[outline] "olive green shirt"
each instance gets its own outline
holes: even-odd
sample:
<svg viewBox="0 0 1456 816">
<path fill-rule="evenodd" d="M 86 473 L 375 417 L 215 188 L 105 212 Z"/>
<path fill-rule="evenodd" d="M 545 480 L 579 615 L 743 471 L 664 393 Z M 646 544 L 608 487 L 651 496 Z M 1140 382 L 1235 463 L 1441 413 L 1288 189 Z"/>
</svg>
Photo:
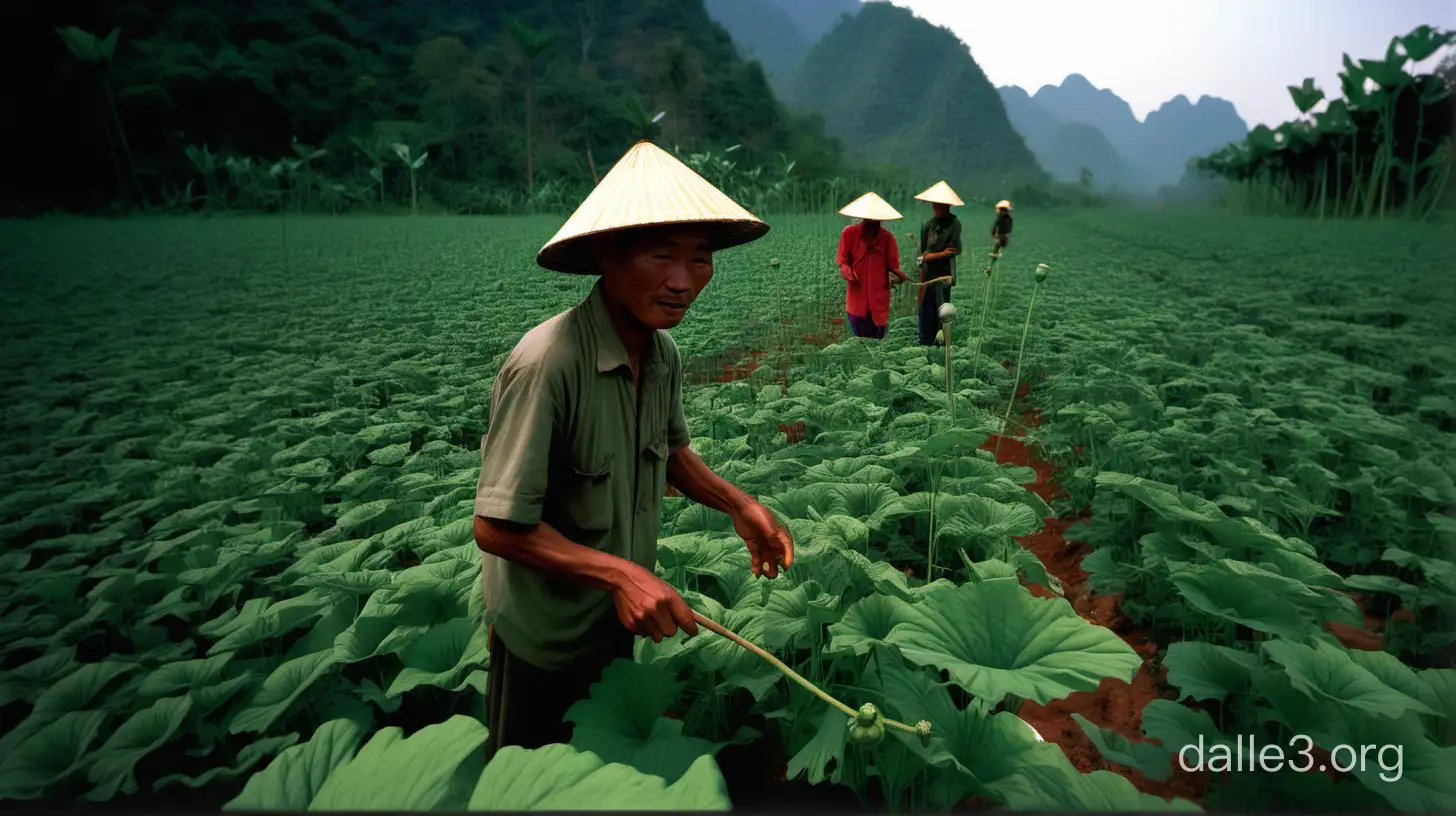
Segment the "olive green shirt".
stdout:
<svg viewBox="0 0 1456 816">
<path fill-rule="evenodd" d="M 683 364 L 676 346 L 665 331 L 655 332 L 643 352 L 640 407 L 627 352 L 608 314 L 600 281 L 584 302 L 534 328 L 519 341 L 494 381 L 488 434 L 482 444 L 482 468 L 475 501 L 476 515 L 528 525 L 546 522 L 573 542 L 654 568 L 669 455 L 690 443 L 681 398 Z M 601 644 L 594 643 L 616 620 L 610 593 L 550 578 L 527 567 L 484 553 L 482 582 L 487 621 L 511 652 L 542 669 L 561 669 Z"/>
</svg>

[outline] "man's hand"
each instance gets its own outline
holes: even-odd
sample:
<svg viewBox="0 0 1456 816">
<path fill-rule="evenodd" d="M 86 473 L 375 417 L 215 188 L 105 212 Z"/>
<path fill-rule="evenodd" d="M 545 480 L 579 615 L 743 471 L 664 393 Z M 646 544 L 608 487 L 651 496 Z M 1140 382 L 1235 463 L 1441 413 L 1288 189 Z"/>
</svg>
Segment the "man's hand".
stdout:
<svg viewBox="0 0 1456 816">
<path fill-rule="evenodd" d="M 777 578 L 780 568 L 787 570 L 793 563 L 793 544 L 791 535 L 766 506 L 756 501 L 747 504 L 732 515 L 736 532 L 745 542 L 752 556 L 752 567 L 755 577 L 766 574 L 770 578 Z"/>
<path fill-rule="evenodd" d="M 665 638 L 672 638 L 680 628 L 690 636 L 698 635 L 698 629 L 691 609 L 675 589 L 650 571 L 632 562 L 624 571 L 622 578 L 611 594 L 620 622 L 630 631 L 659 643 Z"/>
</svg>

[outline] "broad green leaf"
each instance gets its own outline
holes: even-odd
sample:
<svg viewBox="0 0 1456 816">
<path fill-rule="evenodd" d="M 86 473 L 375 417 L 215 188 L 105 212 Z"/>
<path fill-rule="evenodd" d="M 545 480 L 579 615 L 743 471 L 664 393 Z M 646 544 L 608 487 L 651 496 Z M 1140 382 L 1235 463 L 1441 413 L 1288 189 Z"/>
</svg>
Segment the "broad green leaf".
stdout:
<svg viewBox="0 0 1456 816">
<path fill-rule="evenodd" d="M 84 755 L 107 718 L 105 711 L 88 710 L 66 712 L 33 733 L 16 748 L 0 757 L 0 799 L 31 800 L 42 798 L 54 787 L 82 768 Z"/>
<path fill-rule="evenodd" d="M 1325 602 L 1310 589 L 1298 582 L 1247 563 L 1225 559 L 1210 565 L 1184 565 L 1171 573 L 1171 579 L 1179 591 L 1197 610 L 1250 627 L 1255 630 L 1297 640 L 1319 630 L 1316 611 Z"/>
<path fill-rule="evenodd" d="M 1149 701 L 1142 714 L 1141 725 L 1144 734 L 1173 756 L 1173 760 L 1181 770 L 1190 771 L 1199 766 L 1199 751 L 1206 751 L 1216 745 L 1233 746 L 1232 742 L 1221 733 L 1207 712 L 1192 709 L 1171 700 L 1159 699 Z"/>
<path fill-rule="evenodd" d="M 143 682 L 137 693 L 144 698 L 155 699 L 186 690 L 215 685 L 220 681 L 224 670 L 233 657 L 232 652 L 215 656 L 167 664 L 155 669 Z"/>
<path fill-rule="evenodd" d="M 833 782 L 839 782 L 843 773 L 844 754 L 848 739 L 847 718 L 840 710 L 824 705 L 818 718 L 819 726 L 809 741 L 789 759 L 786 771 L 787 779 L 796 779 L 807 772 L 807 781 L 811 784 L 820 784 L 827 778 Z M 831 762 L 835 765 L 832 774 L 826 777 L 825 770 Z"/>
<path fill-rule="evenodd" d="M 1079 713 L 1073 712 L 1071 716 L 1097 748 L 1104 759 L 1140 771 L 1153 781 L 1165 781 L 1171 773 L 1170 753 L 1162 747 L 1141 741 L 1133 741 L 1113 730 L 1099 727 Z"/>
<path fill-rule="evenodd" d="M 238 713 L 229 729 L 229 733 L 263 732 L 284 715 L 297 699 L 318 679 L 335 668 L 337 662 L 332 649 L 298 657 L 281 664 L 266 678 L 245 709 Z"/>
<path fill-rule="evenodd" d="M 1180 798 L 1167 801 L 1160 797 L 1142 793 L 1126 778 L 1108 771 L 1098 770 L 1083 775 L 1066 762 L 1058 765 L 1048 764 L 1031 765 L 990 786 L 993 791 L 1010 809 L 1049 812 L 1079 812 L 1086 811 L 1109 812 L 1148 811 L 1169 812 L 1197 812 L 1201 810 L 1196 804 Z"/>
<path fill-rule="evenodd" d="M 1056 745 L 1040 741 L 1027 723 L 1008 711 L 988 716 L 972 705 L 962 709 L 953 702 L 948 686 L 933 679 L 926 670 L 907 668 L 891 649 L 879 647 L 863 682 L 878 689 L 885 703 L 887 716 L 910 725 L 925 719 L 933 725 L 930 746 L 922 746 L 918 738 L 893 729 L 889 734 L 927 762 L 945 771 L 942 775 L 931 775 L 931 794 L 938 808 L 950 810 L 973 791 L 983 796 L 994 796 L 991 786 L 1029 765 L 1041 763 L 1064 764 L 1067 758 Z"/>
<path fill-rule="evenodd" d="M 909 661 L 949 671 L 953 681 L 977 697 L 993 703 L 1011 694 L 1043 704 L 1077 691 L 1093 691 L 1106 676 L 1130 681 L 1142 659 L 1113 632 L 1080 619 L 1064 599 L 1040 599 L 1012 580 L 992 580 L 929 593 L 917 605 L 889 598 L 893 625 L 883 642 L 896 646 Z M 837 627 L 833 646 L 850 648 L 852 639 L 881 640 L 868 633 L 852 633 L 844 626 L 853 617 L 853 609 Z"/>
<path fill-rule="evenodd" d="M 309 741 L 285 749 L 262 771 L 250 777 L 241 793 L 223 806 L 223 810 L 262 811 L 306 811 L 331 773 L 354 757 L 366 727 L 353 719 L 335 719 L 321 725 Z"/>
<path fill-rule="evenodd" d="M 81 664 L 76 662 L 76 648 L 72 646 L 48 652 L 40 657 L 9 670 L 0 679 L 0 707 L 6 706 L 15 701 L 20 700 L 33 703 L 39 695 L 56 682 L 77 670 Z"/>
<path fill-rule="evenodd" d="M 1281 672 L 1264 672 L 1255 678 L 1256 689 L 1267 699 L 1279 719 L 1293 734 L 1300 735 L 1295 751 L 1308 753 L 1307 739 L 1326 751 L 1342 753 L 1336 760 L 1347 766 L 1352 764 L 1351 749 L 1370 745 L 1365 763 L 1354 762 L 1352 774 L 1396 809 L 1418 811 L 1445 811 L 1456 808 L 1456 776 L 1449 770 L 1456 765 L 1456 747 L 1440 747 L 1429 741 L 1417 719 L 1372 716 L 1365 710 L 1321 697 L 1313 697 L 1298 689 L 1289 675 Z"/>
<path fill-rule="evenodd" d="M 1259 662 L 1256 655 L 1227 647 L 1196 641 L 1185 641 L 1170 644 L 1163 659 L 1163 665 L 1167 670 L 1167 683 L 1180 689 L 1182 698 L 1221 700 L 1230 694 L 1247 690 L 1251 672 L 1257 668 Z"/>
<path fill-rule="evenodd" d="M 113 687 L 118 679 L 139 668 L 137 664 L 118 661 L 105 661 L 98 663 L 88 663 L 58 681 L 38 697 L 28 717 L 0 738 L 0 757 L 19 750 L 19 744 L 33 734 L 66 714 L 94 707 L 107 708 L 102 698 L 104 693 Z"/>
<path fill-rule="evenodd" d="M 445 722 L 427 726 L 405 738 L 400 728 L 390 727 L 375 733 L 353 758 L 334 768 L 308 806 L 310 810 L 386 810 L 400 812 L 438 810 L 462 811 L 484 767 L 484 746 L 488 731 L 479 721 L 462 715 L 455 715 Z"/>
<path fill-rule="evenodd" d="M 566 712 L 565 721 L 575 723 L 571 740 L 572 747 L 593 753 L 605 762 L 625 764 L 670 782 L 676 781 L 700 755 L 714 755 L 722 745 L 701 739 L 682 735 L 682 721 L 663 717 L 663 713 L 678 700 L 682 687 L 660 664 L 645 664 L 617 659 L 605 668 L 599 681 L 591 687 L 588 699 L 578 701 Z"/>
<path fill-rule="evenodd" d="M 591 753 L 582 753 L 566 745 L 550 745 L 533 751 L 510 746 L 499 751 L 481 776 L 467 807 L 472 811 L 665 810 L 692 811 L 727 811 L 732 809 L 723 777 L 712 757 L 700 756 L 676 782 L 668 786 L 662 779 L 619 764 L 605 764 Z"/>
<path fill-rule="evenodd" d="M 409 643 L 399 654 L 404 667 L 389 686 L 387 693 L 391 696 L 397 696 L 422 685 L 429 685 L 452 691 L 459 691 L 463 686 L 463 677 L 470 669 L 483 666 L 488 662 L 489 646 L 486 626 L 468 618 L 457 618 L 443 624 L 433 627 Z"/>
<path fill-rule="evenodd" d="M 137 712 L 112 733 L 93 756 L 88 778 L 97 786 L 86 797 L 95 801 L 108 801 L 118 792 L 129 794 L 135 793 L 138 788 L 134 773 L 136 763 L 168 742 L 185 721 L 193 705 L 192 698 L 185 696 L 160 698 L 148 708 Z"/>
<path fill-rule="evenodd" d="M 245 746 L 239 750 L 234 764 L 210 768 L 195 776 L 190 776 L 183 774 L 170 774 L 159 778 L 153 786 L 153 791 L 159 791 L 170 786 L 177 785 L 195 789 L 205 787 L 221 780 L 231 779 L 249 772 L 260 761 L 294 745 L 300 736 L 296 733 L 291 733 L 286 735 L 259 740 Z"/>
<path fill-rule="evenodd" d="M 1284 667 L 1295 688 L 1310 696 L 1361 710 L 1377 717 L 1397 717 L 1408 711 L 1432 714 L 1438 713 L 1419 700 L 1410 697 L 1385 684 L 1368 670 L 1355 662 L 1346 650 L 1319 640 L 1312 647 L 1280 639 L 1263 643 L 1263 648 L 1272 660 Z"/>
</svg>

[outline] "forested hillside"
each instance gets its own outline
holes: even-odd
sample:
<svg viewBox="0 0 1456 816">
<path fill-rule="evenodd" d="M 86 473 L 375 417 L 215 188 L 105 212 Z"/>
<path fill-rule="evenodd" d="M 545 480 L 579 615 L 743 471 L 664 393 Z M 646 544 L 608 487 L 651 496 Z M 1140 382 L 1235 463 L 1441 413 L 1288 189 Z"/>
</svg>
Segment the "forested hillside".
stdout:
<svg viewBox="0 0 1456 816">
<path fill-rule="evenodd" d="M 760 61 L 775 88 L 781 91 L 788 87 L 811 45 L 831 29 L 841 15 L 857 13 L 861 5 L 860 0 L 704 0 L 709 14 L 729 31 L 744 57 Z"/>
<path fill-rule="evenodd" d="M 1045 181 L 1046 175 L 1020 135 L 1011 127 L 1003 102 L 966 47 L 951 31 L 915 17 L 910 11 L 882 2 L 871 2 L 812 46 L 798 75 L 790 99 L 796 107 L 823 112 L 827 130 L 845 143 L 847 154 L 863 161 L 902 165 L 928 176 L 952 179 L 952 184 L 989 184 L 999 188 L 1020 183 Z"/>
<path fill-rule="evenodd" d="M 739 164 L 775 164 L 788 157 L 798 178 L 825 177 L 838 169 L 840 147 L 778 101 L 758 65 L 739 58 L 728 32 L 709 18 L 701 0 L 425 0 L 404 4 L 382 0 L 154 0 L 105 4 L 61 0 L 32 7 L 6 34 L 33 54 L 27 71 L 6 71 L 10 103 L 12 155 L 24 155 L 2 203 L 7 212 L 162 203 L 206 195 L 208 180 L 229 181 L 229 174 L 254 174 L 258 196 L 277 191 L 277 177 L 305 168 L 327 178 L 316 194 L 352 200 L 385 197 L 385 185 L 409 191 L 410 164 L 429 151 L 418 172 L 429 175 L 428 194 L 444 206 L 461 211 L 497 211 L 582 188 L 636 138 L 649 134 L 691 150 L 740 143 Z M 56 30 L 70 25 L 102 41 L 103 60 L 67 45 Z M 292 160 L 269 177 L 258 173 L 285 158 Z M 409 147 L 408 162 L 394 154 L 395 143 Z M 105 37 L 120 29 L 107 59 Z"/>
</svg>

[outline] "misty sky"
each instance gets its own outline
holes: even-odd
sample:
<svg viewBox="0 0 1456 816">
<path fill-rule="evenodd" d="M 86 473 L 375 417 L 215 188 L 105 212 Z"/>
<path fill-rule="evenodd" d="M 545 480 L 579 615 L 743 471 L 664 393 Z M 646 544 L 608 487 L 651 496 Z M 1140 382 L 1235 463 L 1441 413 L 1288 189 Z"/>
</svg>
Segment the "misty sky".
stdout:
<svg viewBox="0 0 1456 816">
<path fill-rule="evenodd" d="M 1312 76 L 1328 96 L 1340 96 L 1337 76 L 1343 52 L 1355 59 L 1383 57 L 1389 40 L 1423 24 L 1456 31 L 1456 2 L 1448 0 L 995 0 L 892 0 L 927 20 L 956 32 L 995 86 L 1018 85 L 1032 93 L 1045 84 L 1059 84 L 1070 73 L 1083 73 L 1096 87 L 1111 89 L 1128 102 L 1138 120 L 1181 92 L 1194 101 L 1205 94 L 1231 100 L 1250 127 L 1262 123 L 1272 127 L 1298 115 L 1285 88 Z M 1421 66 L 1434 66 L 1441 53 Z"/>
</svg>

